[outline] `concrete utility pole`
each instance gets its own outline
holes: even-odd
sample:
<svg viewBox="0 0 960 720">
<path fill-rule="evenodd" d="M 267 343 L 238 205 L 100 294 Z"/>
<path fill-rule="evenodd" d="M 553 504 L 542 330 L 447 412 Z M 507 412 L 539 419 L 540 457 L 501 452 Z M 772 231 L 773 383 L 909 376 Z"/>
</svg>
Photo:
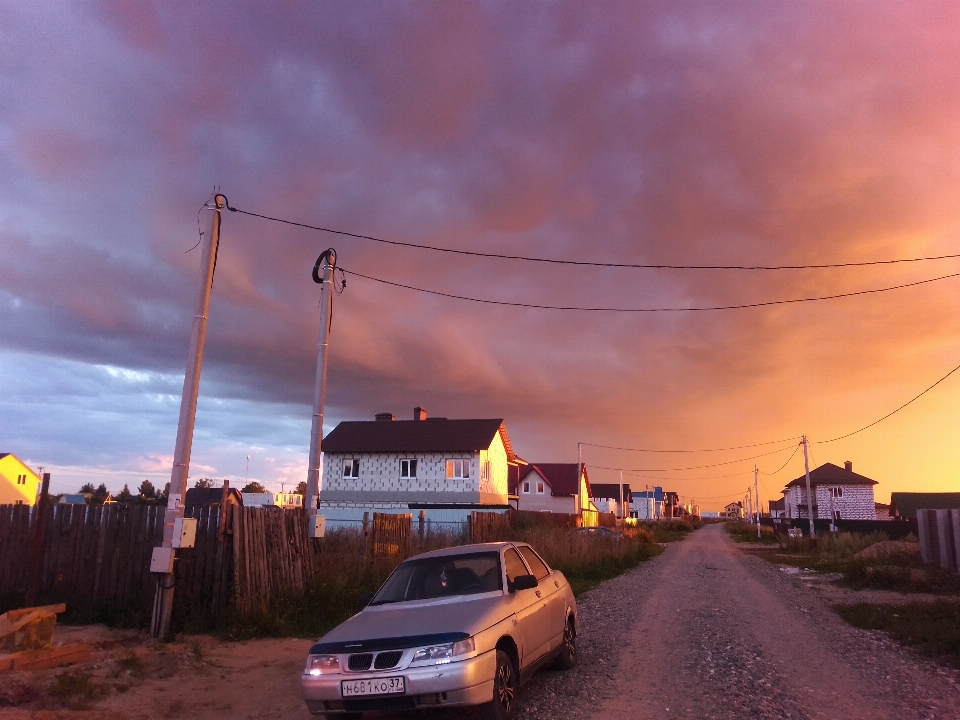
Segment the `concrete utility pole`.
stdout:
<svg viewBox="0 0 960 720">
<path fill-rule="evenodd" d="M 167 554 L 171 559 L 167 567 L 168 571 L 159 573 L 151 623 L 151 635 L 161 639 L 169 634 L 174 592 L 173 549 L 174 522 L 184 516 L 183 498 L 186 492 L 189 467 L 210 299 L 216 263 L 220 229 L 221 213 L 227 198 L 218 192 L 204 207 L 210 211 L 210 221 L 203 239 L 200 269 L 200 284 L 194 312 L 181 404 L 167 507 L 165 513 L 161 548 L 170 549 Z"/>
<path fill-rule="evenodd" d="M 330 330 L 332 318 L 333 275 L 336 265 L 336 251 L 331 248 L 323 252 L 316 261 L 312 276 L 316 283 L 321 284 L 320 321 L 318 348 L 318 358 L 316 372 L 308 474 L 306 481 L 305 505 L 307 510 L 308 532 L 312 538 L 317 514 L 321 463 L 323 425 Z M 322 278 L 320 272 L 322 266 Z"/>
<path fill-rule="evenodd" d="M 758 540 L 761 536 L 761 529 L 760 518 L 761 514 L 760 509 L 759 495 L 758 484 L 758 469 L 755 463 L 754 472 L 754 486 L 755 492 L 757 499 L 757 514 L 756 518 L 757 526 Z"/>
<path fill-rule="evenodd" d="M 576 496 L 575 509 L 577 514 L 581 516 L 580 497 L 580 479 L 582 475 L 582 443 L 578 441 L 578 463 L 577 461 Z"/>
<path fill-rule="evenodd" d="M 802 441 L 804 452 L 805 473 L 806 479 L 806 486 L 809 526 L 810 538 L 815 540 L 816 534 L 813 513 L 813 500 L 811 492 L 811 485 L 809 469 L 808 452 L 808 441 L 804 434 Z"/>
</svg>

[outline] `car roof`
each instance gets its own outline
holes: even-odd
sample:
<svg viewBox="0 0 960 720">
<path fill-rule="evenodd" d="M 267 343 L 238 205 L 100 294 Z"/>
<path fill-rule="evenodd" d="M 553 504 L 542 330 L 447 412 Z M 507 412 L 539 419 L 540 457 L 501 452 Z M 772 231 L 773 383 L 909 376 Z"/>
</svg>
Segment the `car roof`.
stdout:
<svg viewBox="0 0 960 720">
<path fill-rule="evenodd" d="M 526 543 L 502 542 L 493 542 L 489 543 L 482 543 L 444 548 L 423 553 L 413 556 L 407 559 L 415 559 L 445 556 L 470 554 L 487 551 L 500 551 L 504 548 L 513 545 L 526 545 Z"/>
</svg>

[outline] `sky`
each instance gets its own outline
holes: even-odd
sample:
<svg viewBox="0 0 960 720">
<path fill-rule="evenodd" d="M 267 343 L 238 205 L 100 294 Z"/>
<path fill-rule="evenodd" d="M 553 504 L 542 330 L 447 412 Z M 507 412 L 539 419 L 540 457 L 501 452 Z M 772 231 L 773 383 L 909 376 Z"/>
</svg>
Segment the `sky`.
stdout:
<svg viewBox="0 0 960 720">
<path fill-rule="evenodd" d="M 760 265 L 847 263 L 960 253 L 960 7 L 956 3 L 698 2 L 136 2 L 110 0 L 49 4 L 0 1 L 0 449 L 51 472 L 54 491 L 74 491 L 85 482 L 163 484 L 169 477 L 200 262 L 199 233 L 214 186 L 238 209 L 383 239 L 492 253 L 633 264 Z M 810 465 L 845 462 L 877 481 L 876 500 L 888 503 L 890 491 L 960 491 L 960 372 L 874 428 L 832 443 L 904 404 L 960 364 L 960 277 L 856 297 L 732 310 L 643 313 L 579 312 L 499 306 L 441 297 L 367 280 L 352 273 L 449 294 L 525 304 L 627 308 L 688 308 L 749 304 L 883 288 L 960 273 L 960 259 L 815 270 L 740 271 L 603 268 L 476 258 L 382 244 L 224 212 L 189 476 L 290 487 L 306 477 L 319 319 L 319 288 L 309 276 L 319 252 L 333 246 L 348 283 L 334 302 L 325 427 L 387 411 L 409 420 L 416 405 L 435 417 L 503 417 L 517 454 L 531 462 L 576 462 L 579 442 L 592 480 L 663 486 L 711 510 L 744 496 L 757 463 L 764 503 L 804 471 L 798 436 L 810 438 Z M 605 449 L 710 450 L 759 445 L 715 452 L 640 452 Z"/>
</svg>

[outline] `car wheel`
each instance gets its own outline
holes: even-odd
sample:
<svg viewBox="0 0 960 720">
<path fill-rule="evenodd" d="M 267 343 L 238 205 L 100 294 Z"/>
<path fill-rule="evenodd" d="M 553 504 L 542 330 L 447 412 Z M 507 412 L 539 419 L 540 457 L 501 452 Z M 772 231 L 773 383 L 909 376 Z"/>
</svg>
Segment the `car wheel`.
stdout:
<svg viewBox="0 0 960 720">
<path fill-rule="evenodd" d="M 519 684 L 514 665 L 509 656 L 501 650 L 496 651 L 496 666 L 492 701 L 481 707 L 481 714 L 484 720 L 511 720 L 516 716 Z"/>
<path fill-rule="evenodd" d="M 569 670 L 575 666 L 577 657 L 576 652 L 576 633 L 574 624 L 572 619 L 567 622 L 564 632 L 562 648 L 556 659 L 555 664 L 558 669 L 563 670 Z"/>
</svg>

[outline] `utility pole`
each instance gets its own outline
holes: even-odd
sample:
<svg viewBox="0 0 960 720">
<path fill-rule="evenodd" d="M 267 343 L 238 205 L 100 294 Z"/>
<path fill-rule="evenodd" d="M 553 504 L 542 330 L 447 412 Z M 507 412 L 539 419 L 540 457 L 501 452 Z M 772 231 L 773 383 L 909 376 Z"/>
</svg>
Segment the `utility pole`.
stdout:
<svg viewBox="0 0 960 720">
<path fill-rule="evenodd" d="M 576 491 L 576 499 L 575 508 L 578 515 L 581 515 L 581 525 L 582 523 L 582 516 L 580 504 L 580 479 L 582 475 L 582 443 L 578 442 L 577 446 L 578 458 L 577 466 Z"/>
<path fill-rule="evenodd" d="M 624 471 L 620 470 L 619 500 L 620 506 L 619 504 L 620 516 L 623 519 L 625 519 L 627 515 L 624 511 L 623 505 L 624 501 L 623 482 L 623 472 Z"/>
<path fill-rule="evenodd" d="M 757 499 L 758 510 L 756 519 L 757 523 L 758 540 L 761 536 L 760 515 L 761 515 L 760 510 L 759 496 L 758 483 L 758 469 L 755 463 L 754 472 L 754 484 L 755 492 Z"/>
<path fill-rule="evenodd" d="M 318 257 L 312 275 L 314 282 L 321 285 L 320 316 L 320 323 L 318 345 L 318 358 L 316 372 L 308 472 L 306 487 L 305 503 L 307 514 L 309 537 L 315 537 L 314 533 L 318 504 L 322 448 L 323 422 L 325 401 L 330 329 L 332 318 L 333 275 L 336 265 L 336 251 L 330 247 Z M 322 267 L 322 277 L 319 273 Z"/>
<path fill-rule="evenodd" d="M 184 381 L 167 508 L 165 512 L 161 548 L 170 550 L 165 553 L 170 559 L 167 572 L 159 572 L 151 622 L 151 634 L 157 638 L 164 638 L 169 634 L 174 592 L 173 541 L 174 522 L 184 516 L 183 498 L 186 492 L 189 467 L 210 299 L 217 257 L 222 209 L 227 199 L 217 192 L 204 208 L 210 211 L 210 221 L 203 239 L 200 272 L 200 287 L 197 295 Z M 156 548 L 150 565 L 157 557 Z"/>
<path fill-rule="evenodd" d="M 808 442 L 805 434 L 802 438 L 804 453 L 805 474 L 808 512 L 810 539 L 816 539 L 813 511 L 813 502 L 811 492 L 811 485 L 809 469 L 808 452 Z"/>
</svg>

